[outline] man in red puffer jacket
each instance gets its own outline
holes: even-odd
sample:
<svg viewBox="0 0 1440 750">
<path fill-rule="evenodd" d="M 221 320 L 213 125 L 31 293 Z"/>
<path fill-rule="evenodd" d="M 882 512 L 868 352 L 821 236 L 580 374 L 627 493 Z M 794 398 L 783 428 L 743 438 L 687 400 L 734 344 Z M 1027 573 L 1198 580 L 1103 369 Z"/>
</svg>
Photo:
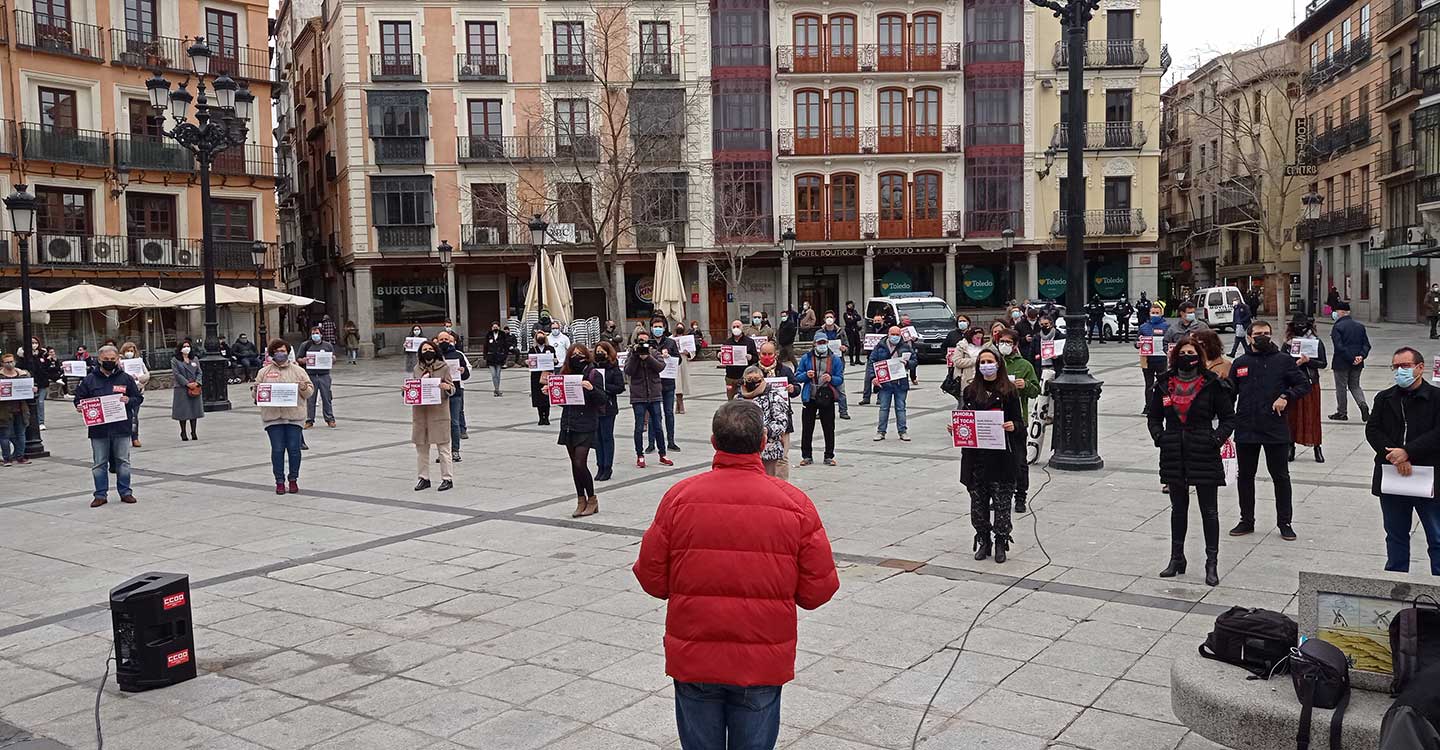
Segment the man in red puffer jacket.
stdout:
<svg viewBox="0 0 1440 750">
<path fill-rule="evenodd" d="M 796 605 L 811 611 L 825 603 L 838 591 L 839 581 L 827 535 L 811 499 L 788 483 L 765 474 L 760 454 L 766 440 L 762 412 L 752 401 L 734 400 L 719 407 L 712 421 L 712 443 L 717 451 L 711 471 L 679 482 L 666 493 L 645 536 L 633 571 L 647 594 L 669 601 L 665 634 L 666 671 L 675 681 L 676 716 L 681 746 L 686 750 L 770 750 L 778 738 L 781 685 L 793 679 L 797 639 Z"/>
</svg>

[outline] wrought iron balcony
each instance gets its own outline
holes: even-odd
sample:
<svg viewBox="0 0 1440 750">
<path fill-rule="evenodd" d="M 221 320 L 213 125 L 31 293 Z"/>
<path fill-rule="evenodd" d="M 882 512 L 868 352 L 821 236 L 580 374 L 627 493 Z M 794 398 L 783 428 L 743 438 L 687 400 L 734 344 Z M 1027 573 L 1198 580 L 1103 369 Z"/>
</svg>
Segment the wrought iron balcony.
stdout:
<svg viewBox="0 0 1440 750">
<path fill-rule="evenodd" d="M 819 73 L 918 72 L 934 72 L 958 70 L 962 65 L 960 43 L 924 44 L 838 45 L 832 44 L 796 46 L 784 45 L 776 47 L 776 69 L 778 73 L 810 74 Z"/>
<path fill-rule="evenodd" d="M 678 81 L 681 76 L 681 55 L 672 53 L 652 52 L 641 52 L 632 54 L 632 81 Z"/>
<path fill-rule="evenodd" d="M 527 162 L 576 159 L 594 160 L 599 158 L 599 139 L 594 135 L 574 136 L 539 135 L 535 136 L 502 136 L 472 135 L 457 137 L 457 159 L 460 163 Z"/>
<path fill-rule="evenodd" d="M 964 44 L 964 51 L 963 60 L 965 65 L 987 63 L 1004 63 L 1023 62 L 1024 58 L 1023 41 L 989 41 L 987 42 L 968 42 Z"/>
<path fill-rule="evenodd" d="M 1418 0 L 1390 0 L 1390 2 L 1381 2 L 1381 8 L 1375 17 L 1375 36 L 1377 42 L 1383 42 L 1395 32 L 1407 25 L 1415 18 L 1418 7 Z"/>
<path fill-rule="evenodd" d="M 1410 93 L 1419 91 L 1421 87 L 1421 80 L 1418 72 L 1415 68 L 1411 67 L 1396 71 L 1391 71 L 1382 91 L 1382 98 L 1381 109 L 1401 99 Z"/>
<path fill-rule="evenodd" d="M 506 81 L 508 77 L 508 56 L 503 54 L 459 53 L 456 57 L 456 68 L 458 81 Z"/>
<path fill-rule="evenodd" d="M 1440 93 L 1440 68 L 1435 68 L 1419 73 L 1419 86 L 1423 96 L 1429 96 L 1433 94 Z"/>
<path fill-rule="evenodd" d="M 1215 218 L 1220 225 L 1241 225 L 1253 223 L 1258 220 L 1258 207 L 1252 203 L 1220 207 Z"/>
<path fill-rule="evenodd" d="M 1311 148 L 1313 158 L 1326 158 L 1340 150 L 1369 143 L 1371 133 L 1370 121 L 1368 117 L 1356 117 L 1317 136 L 1312 142 Z"/>
<path fill-rule="evenodd" d="M 429 253 L 432 248 L 431 237 L 433 228 L 429 225 L 403 225 L 399 226 L 376 226 L 377 248 L 382 252 L 421 253 Z"/>
<path fill-rule="evenodd" d="M 1127 209 L 1108 209 L 1088 210 L 1072 220 L 1082 221 L 1085 236 L 1132 236 L 1144 234 L 1148 229 L 1142 210 L 1137 208 Z M 1061 237 L 1066 235 L 1068 212 L 1064 210 L 1056 210 L 1052 222 L 1051 235 Z"/>
<path fill-rule="evenodd" d="M 1088 68 L 1110 68 L 1143 67 L 1150 58 L 1143 39 L 1117 39 L 1115 40 L 1086 40 L 1085 45 L 1085 57 L 1084 66 Z M 1052 61 L 1056 69 L 1068 68 L 1068 49 L 1064 39 L 1056 43 Z"/>
<path fill-rule="evenodd" d="M 1385 180 L 1401 178 L 1412 172 L 1416 166 L 1417 151 L 1413 143 L 1395 145 L 1392 149 L 1380 152 L 1377 156 L 1375 162 L 1374 172 L 1380 179 Z"/>
<path fill-rule="evenodd" d="M 1296 236 L 1299 240 L 1307 240 L 1364 230 L 1372 226 L 1373 222 L 1369 209 L 1363 205 L 1333 210 L 1313 219 L 1304 219 L 1297 225 Z"/>
<path fill-rule="evenodd" d="M 182 172 L 193 172 L 195 168 L 194 158 L 189 151 L 171 139 L 160 136 L 118 133 L 114 135 L 115 164 L 135 170 L 148 170 Z"/>
<path fill-rule="evenodd" d="M 1024 224 L 1021 210 L 971 210 L 965 212 L 964 234 L 968 237 L 999 237 L 1005 229 L 1009 229 L 1019 235 L 1024 233 Z"/>
<path fill-rule="evenodd" d="M 109 134 L 102 132 L 58 127 L 33 123 L 22 123 L 20 129 L 21 151 L 27 160 L 33 160 L 99 166 L 108 166 L 112 165 Z"/>
<path fill-rule="evenodd" d="M 260 177 L 274 177 L 273 150 L 260 144 L 247 143 L 237 146 L 232 146 L 216 154 L 211 167 L 216 174 L 225 175 Z"/>
<path fill-rule="evenodd" d="M 421 56 L 414 54 L 372 53 L 370 56 L 371 80 L 379 82 L 388 81 L 421 81 Z"/>
<path fill-rule="evenodd" d="M 892 240 L 917 239 L 936 239 L 960 236 L 961 226 L 960 212 L 952 211 L 937 212 L 930 216 L 921 218 L 911 215 L 908 205 L 905 209 L 889 213 L 861 214 L 862 233 L 865 239 Z"/>
<path fill-rule="evenodd" d="M 587 82 L 596 79 L 590 65 L 594 62 L 585 52 L 571 52 L 573 53 L 549 54 L 545 55 L 546 80 L 554 82 Z"/>
<path fill-rule="evenodd" d="M 189 63 L 185 51 L 188 41 L 184 39 L 110 28 L 110 51 L 112 64 L 130 68 L 188 73 Z"/>
<path fill-rule="evenodd" d="M 236 79 L 273 83 L 279 80 L 270 63 L 270 51 L 266 48 L 240 47 L 214 47 L 210 65 L 213 75 L 227 74 Z M 180 64 L 185 65 L 185 58 L 181 58 Z"/>
<path fill-rule="evenodd" d="M 847 126 L 822 128 L 818 127 L 780 129 L 778 133 L 778 153 L 782 156 L 796 156 L 870 154 L 942 153 L 958 151 L 960 146 L 960 126 L 913 126 L 895 125 L 888 126 L 856 128 Z"/>
<path fill-rule="evenodd" d="M 687 234 L 687 222 L 683 218 L 671 221 L 651 222 L 638 224 L 634 227 L 635 237 L 637 247 L 646 248 L 663 248 L 668 244 L 672 243 L 679 247 L 684 247 Z"/>
<path fill-rule="evenodd" d="M 1422 204 L 1440 202 L 1440 175 L 1424 175 L 1419 178 L 1418 183 L 1418 198 L 1417 203 Z"/>
<path fill-rule="evenodd" d="M 1358 36 L 1348 45 L 1327 58 L 1319 61 L 1302 77 L 1306 89 L 1313 89 L 1330 81 L 1344 74 L 1353 66 L 1368 60 L 1372 51 L 1371 40 L 1365 36 Z"/>
<path fill-rule="evenodd" d="M 426 164 L 426 147 L 429 140 L 428 136 L 381 136 L 371 135 L 374 151 L 374 163 L 379 164 Z"/>
<path fill-rule="evenodd" d="M 65 17 L 14 10 L 16 47 L 98 61 L 103 60 L 103 32 L 100 26 L 76 22 Z"/>
<path fill-rule="evenodd" d="M 965 126 L 964 145 L 968 148 L 974 146 L 1009 145 L 1021 145 L 1023 140 L 1023 127 L 1019 124 L 971 124 Z"/>
<path fill-rule="evenodd" d="M 1147 136 L 1143 121 L 1124 121 L 1122 122 L 1087 122 L 1084 128 L 1085 140 L 1083 147 L 1090 150 L 1107 149 L 1139 149 L 1146 143 Z M 1051 143 L 1058 149 L 1068 148 L 1069 136 L 1067 123 L 1062 122 L 1055 125 Z"/>
<path fill-rule="evenodd" d="M 499 220 L 483 220 L 461 227 L 461 250 L 468 253 L 480 253 L 510 250 L 520 247 L 531 249 L 531 235 L 527 226 L 516 223 Z"/>
<path fill-rule="evenodd" d="M 202 265 L 203 241 L 195 238 L 177 238 L 165 236 L 71 234 L 39 231 L 30 237 L 30 261 L 37 266 L 53 268 L 74 268 L 78 267 L 145 270 L 158 269 L 189 269 L 198 273 Z M 250 241 L 217 241 L 212 244 L 216 269 L 254 271 Z M 265 243 L 273 248 L 276 243 Z"/>
</svg>

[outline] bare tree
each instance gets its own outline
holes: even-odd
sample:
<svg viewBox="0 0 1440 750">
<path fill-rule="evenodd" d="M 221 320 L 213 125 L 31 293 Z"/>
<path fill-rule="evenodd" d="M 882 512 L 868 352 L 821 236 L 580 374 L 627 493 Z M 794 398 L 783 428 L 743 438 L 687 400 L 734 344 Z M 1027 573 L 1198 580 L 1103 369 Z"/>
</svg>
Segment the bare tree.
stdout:
<svg viewBox="0 0 1440 750">
<path fill-rule="evenodd" d="M 747 185 L 731 182 L 724 182 L 716 187 L 716 204 L 713 212 L 715 244 L 711 274 L 713 278 L 723 284 L 727 293 L 738 292 L 744 280 L 747 260 L 770 245 L 768 240 L 771 230 L 769 217 L 756 209 L 755 198 L 746 194 Z M 738 303 L 731 301 L 727 303 L 727 318 L 734 319 L 738 314 Z M 758 238 L 768 238 L 763 243 Z"/>
</svg>

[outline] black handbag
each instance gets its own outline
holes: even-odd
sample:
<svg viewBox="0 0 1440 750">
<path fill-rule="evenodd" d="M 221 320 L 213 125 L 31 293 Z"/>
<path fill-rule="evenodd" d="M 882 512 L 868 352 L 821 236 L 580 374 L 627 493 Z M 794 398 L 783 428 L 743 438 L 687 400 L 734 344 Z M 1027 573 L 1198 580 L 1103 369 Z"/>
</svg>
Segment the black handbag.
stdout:
<svg viewBox="0 0 1440 750">
<path fill-rule="evenodd" d="M 1291 651 L 1289 669 L 1297 696 L 1302 706 L 1297 734 L 1297 750 L 1308 750 L 1310 743 L 1312 708 L 1333 709 L 1330 727 L 1330 750 L 1340 750 L 1343 719 L 1350 697 L 1349 661 L 1338 647 L 1317 638 L 1310 638 Z"/>
<path fill-rule="evenodd" d="M 1298 640 L 1298 625 L 1289 617 L 1281 613 L 1263 609 L 1251 609 L 1236 606 L 1217 616 L 1214 628 L 1198 650 L 1202 657 L 1242 667 L 1260 679 L 1268 679 L 1289 656 Z"/>
</svg>

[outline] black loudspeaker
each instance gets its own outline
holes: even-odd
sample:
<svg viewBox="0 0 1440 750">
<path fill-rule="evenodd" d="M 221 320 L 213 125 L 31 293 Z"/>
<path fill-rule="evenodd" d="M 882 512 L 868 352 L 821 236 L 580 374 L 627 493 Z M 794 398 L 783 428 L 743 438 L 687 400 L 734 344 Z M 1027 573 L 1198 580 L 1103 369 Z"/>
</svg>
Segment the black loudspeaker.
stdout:
<svg viewBox="0 0 1440 750">
<path fill-rule="evenodd" d="M 152 572 L 134 578 L 111 590 L 110 598 L 116 658 L 116 678 L 121 691 L 138 692 L 167 686 L 195 678 L 197 673 L 193 641 L 188 575 Z"/>
</svg>

